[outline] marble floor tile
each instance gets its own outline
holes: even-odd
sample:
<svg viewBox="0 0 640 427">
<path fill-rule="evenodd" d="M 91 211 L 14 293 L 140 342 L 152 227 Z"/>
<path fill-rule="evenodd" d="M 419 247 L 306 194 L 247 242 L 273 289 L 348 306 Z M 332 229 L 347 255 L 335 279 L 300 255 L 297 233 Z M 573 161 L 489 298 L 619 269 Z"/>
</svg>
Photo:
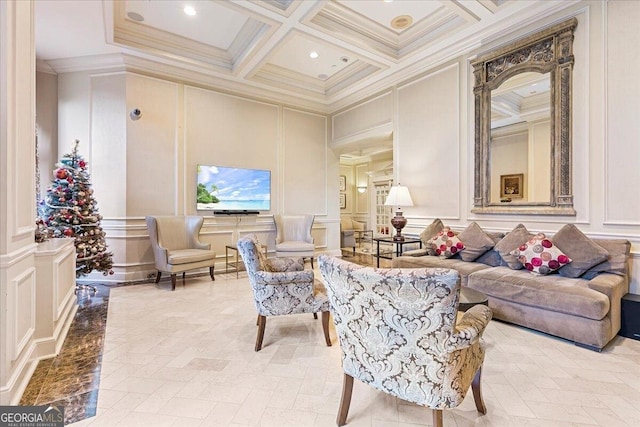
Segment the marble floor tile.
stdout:
<svg viewBox="0 0 640 427">
<path fill-rule="evenodd" d="M 96 310 L 96 320 L 83 319 L 59 360 L 41 361 L 22 401 L 57 399 L 72 416 L 68 421 L 72 426 L 177 426 L 181 427 L 254 426 L 335 426 L 342 385 L 341 351 L 332 328 L 333 346 L 324 345 L 321 322 L 308 315 L 285 316 L 268 320 L 263 349 L 255 353 L 256 313 L 246 271 L 236 279 L 235 273 L 216 275 L 215 283 L 206 276 L 191 278 L 173 292 L 167 287 L 145 284 L 111 288 L 103 312 Z M 577 347 L 567 341 L 498 321 L 491 321 L 484 334 L 487 350 L 483 374 L 483 393 L 488 412 L 485 416 L 476 412 L 471 392 L 459 407 L 444 413 L 445 425 L 458 427 L 565 426 L 640 426 L 640 341 L 618 337 L 600 353 Z M 431 411 L 393 398 L 356 381 L 347 426 L 399 427 L 431 425 Z M 79 380 L 88 380 L 92 372 L 99 377 L 94 386 L 74 386 L 57 374 L 66 373 Z M 60 379 L 58 386 L 47 385 L 46 377 Z M 103 328 L 103 336 L 92 336 L 96 328 Z M 68 396 L 55 395 L 54 390 L 64 391 Z M 84 307 L 99 306 L 95 300 Z M 356 254 L 362 261 L 371 256 Z"/>
</svg>

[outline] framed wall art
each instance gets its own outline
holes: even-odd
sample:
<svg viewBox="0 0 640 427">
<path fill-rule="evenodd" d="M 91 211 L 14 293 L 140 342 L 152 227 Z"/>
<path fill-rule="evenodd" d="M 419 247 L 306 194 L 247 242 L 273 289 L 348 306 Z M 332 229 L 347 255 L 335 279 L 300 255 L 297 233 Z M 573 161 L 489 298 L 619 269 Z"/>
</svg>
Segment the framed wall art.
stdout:
<svg viewBox="0 0 640 427">
<path fill-rule="evenodd" d="M 500 175 L 500 198 L 523 198 L 523 182 L 524 174 L 511 174 L 509 175 Z"/>
<path fill-rule="evenodd" d="M 344 175 L 340 175 L 339 178 L 339 191 L 343 192 L 346 191 L 346 176 Z"/>
</svg>

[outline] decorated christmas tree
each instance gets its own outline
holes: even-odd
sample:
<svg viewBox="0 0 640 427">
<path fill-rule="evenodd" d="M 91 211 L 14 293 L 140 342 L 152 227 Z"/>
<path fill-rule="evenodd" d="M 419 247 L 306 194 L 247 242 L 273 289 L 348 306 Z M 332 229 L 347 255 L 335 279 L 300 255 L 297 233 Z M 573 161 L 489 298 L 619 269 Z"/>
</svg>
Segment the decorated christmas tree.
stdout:
<svg viewBox="0 0 640 427">
<path fill-rule="evenodd" d="M 54 177 L 48 190 L 42 211 L 42 219 L 52 237 L 70 237 L 75 239 L 76 257 L 76 277 L 87 275 L 94 270 L 101 271 L 104 275 L 113 274 L 112 267 L 113 263 L 112 253 L 108 252 L 105 240 L 105 234 L 100 225 L 102 217 L 98 212 L 97 203 L 94 198 L 86 162 L 78 153 L 79 141 L 76 139 L 72 153 L 63 156 L 54 173 Z"/>
</svg>

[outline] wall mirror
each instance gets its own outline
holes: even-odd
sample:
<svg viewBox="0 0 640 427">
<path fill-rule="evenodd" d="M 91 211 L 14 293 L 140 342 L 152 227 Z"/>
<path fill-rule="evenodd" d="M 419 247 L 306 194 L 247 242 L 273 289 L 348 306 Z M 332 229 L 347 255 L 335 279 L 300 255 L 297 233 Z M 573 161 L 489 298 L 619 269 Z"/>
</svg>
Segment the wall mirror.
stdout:
<svg viewBox="0 0 640 427">
<path fill-rule="evenodd" d="M 472 63 L 474 74 L 475 122 L 475 166 L 474 213 L 493 213 L 563 215 L 576 215 L 573 205 L 571 166 L 572 135 L 571 112 L 571 86 L 573 62 L 573 34 L 578 21 L 574 18 L 480 56 Z"/>
</svg>

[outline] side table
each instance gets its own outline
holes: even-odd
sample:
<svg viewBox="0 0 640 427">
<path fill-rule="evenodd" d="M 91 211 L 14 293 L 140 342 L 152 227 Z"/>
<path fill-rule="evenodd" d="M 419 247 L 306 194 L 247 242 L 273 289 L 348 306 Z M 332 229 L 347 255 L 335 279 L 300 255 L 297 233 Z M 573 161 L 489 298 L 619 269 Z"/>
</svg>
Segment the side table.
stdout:
<svg viewBox="0 0 640 427">
<path fill-rule="evenodd" d="M 462 286 L 460 292 L 458 310 L 464 312 L 476 305 L 484 305 L 488 306 L 488 297 L 483 293 L 474 289 Z"/>
<path fill-rule="evenodd" d="M 364 240 L 368 240 L 372 241 L 373 237 L 373 230 L 354 230 L 354 235 L 355 233 L 356 240 L 358 247 L 362 247 L 362 241 Z M 370 236 L 368 239 L 366 237 Z"/>
<path fill-rule="evenodd" d="M 237 245 L 233 244 L 234 245 L 225 245 L 225 273 L 228 273 L 230 267 L 235 269 L 237 279 L 239 277 L 239 273 L 240 267 L 244 265 L 239 256 L 239 252 L 237 248 Z M 261 247 L 264 251 L 265 256 L 267 256 L 268 250 L 267 245 L 261 243 Z M 229 251 L 235 251 L 235 260 L 229 260 Z"/>
<path fill-rule="evenodd" d="M 422 240 L 419 238 L 409 238 L 405 237 L 404 240 L 394 240 L 393 237 L 379 237 L 372 239 L 377 242 L 376 250 L 377 266 L 379 269 L 380 265 L 380 258 L 388 259 L 392 259 L 394 251 L 392 250 L 390 255 L 388 256 L 383 255 L 380 251 L 380 243 L 395 245 L 395 255 L 400 256 L 403 251 L 403 246 L 406 244 L 414 244 L 418 243 L 420 248 L 422 248 Z"/>
</svg>

